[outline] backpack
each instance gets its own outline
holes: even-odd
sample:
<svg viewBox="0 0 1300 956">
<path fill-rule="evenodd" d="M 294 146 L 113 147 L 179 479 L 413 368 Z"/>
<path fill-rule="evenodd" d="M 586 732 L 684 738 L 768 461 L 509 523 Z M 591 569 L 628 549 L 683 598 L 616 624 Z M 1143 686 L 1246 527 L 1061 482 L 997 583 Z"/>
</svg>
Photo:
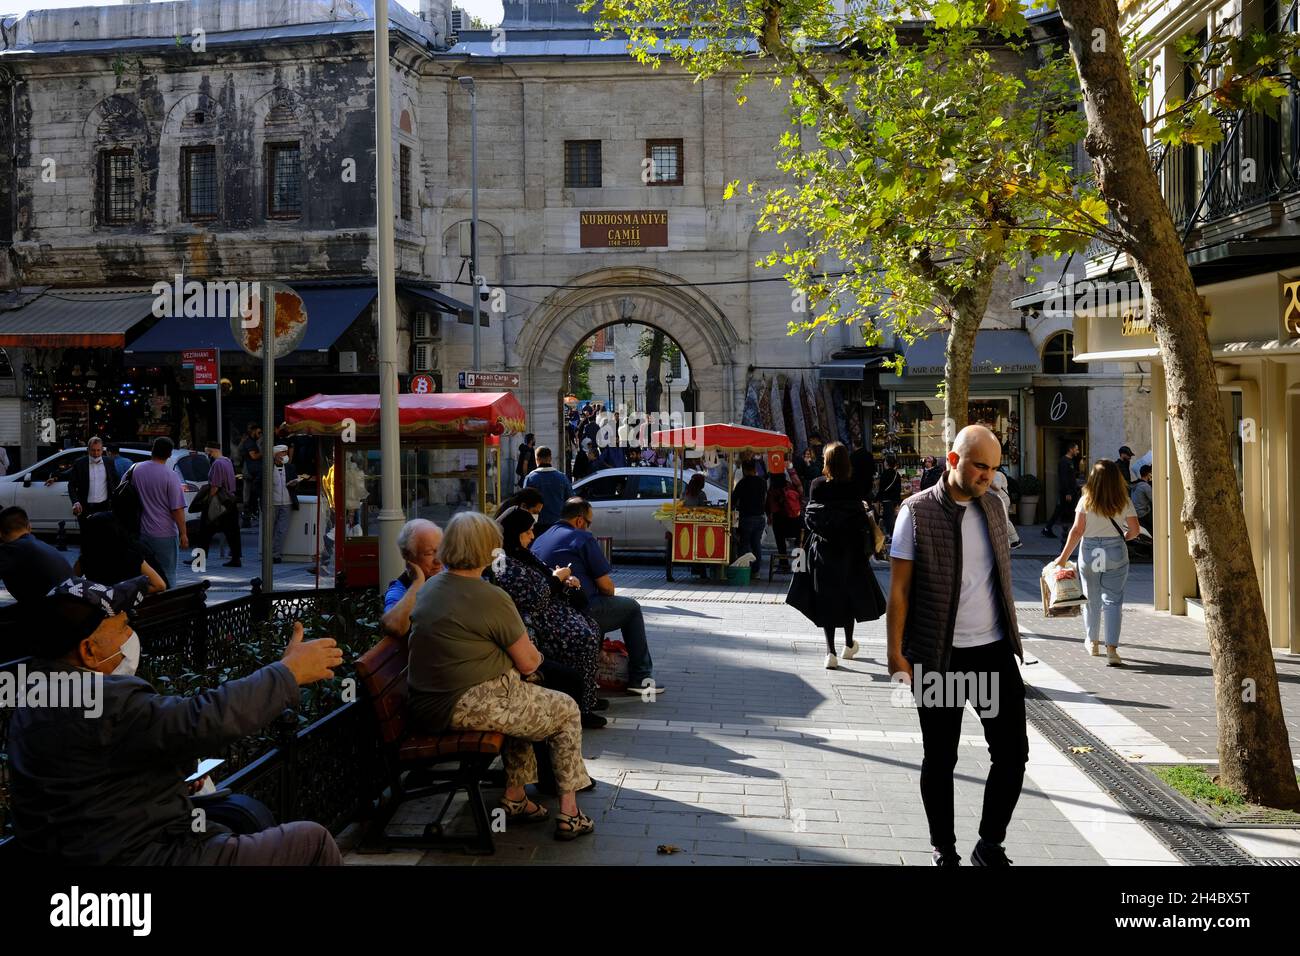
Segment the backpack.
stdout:
<svg viewBox="0 0 1300 956">
<path fill-rule="evenodd" d="M 133 473 L 140 463 L 138 462 L 130 467 L 122 477 L 112 495 L 112 510 L 122 529 L 131 536 L 139 535 L 143 506 L 139 493 L 133 482 Z"/>
<path fill-rule="evenodd" d="M 782 514 L 787 518 L 793 519 L 801 516 L 802 510 L 802 499 L 799 493 L 793 487 L 787 486 L 784 490 L 781 505 Z"/>
</svg>

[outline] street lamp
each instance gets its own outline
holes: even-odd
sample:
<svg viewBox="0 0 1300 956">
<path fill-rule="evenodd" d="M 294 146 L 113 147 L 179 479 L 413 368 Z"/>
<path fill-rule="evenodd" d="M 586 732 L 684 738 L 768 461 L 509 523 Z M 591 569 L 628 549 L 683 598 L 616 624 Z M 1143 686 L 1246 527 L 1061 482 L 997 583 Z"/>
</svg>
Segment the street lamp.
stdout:
<svg viewBox="0 0 1300 956">
<path fill-rule="evenodd" d="M 638 390 L 639 374 L 633 374 L 632 378 L 634 386 L 634 394 L 633 409 L 639 409 L 639 394 Z"/>
<path fill-rule="evenodd" d="M 674 377 L 670 370 L 665 376 L 666 394 L 666 399 L 665 412 L 667 416 L 668 427 L 672 428 L 671 421 L 671 387 Z"/>
<path fill-rule="evenodd" d="M 621 373 L 618 377 L 620 386 L 620 408 L 626 408 L 626 391 L 625 387 L 626 383 L 626 375 Z"/>
<path fill-rule="evenodd" d="M 481 368 L 480 339 L 480 313 L 481 303 L 479 283 L 477 174 L 477 139 L 476 94 L 474 78 L 469 76 L 463 76 L 458 79 L 459 85 L 469 92 L 471 111 L 471 276 L 473 311 L 473 367 L 476 371 Z"/>
<path fill-rule="evenodd" d="M 607 392 L 608 406 L 607 410 L 612 409 L 614 405 L 614 398 L 613 385 L 615 377 L 612 373 L 606 376 L 607 386 Z"/>
<path fill-rule="evenodd" d="M 378 326 L 378 362 L 380 394 L 380 447 L 381 467 L 378 557 L 380 581 L 390 581 L 402 572 L 403 561 L 397 549 L 397 539 L 405 516 L 402 510 L 399 462 L 399 428 L 397 404 L 397 315 L 395 285 L 395 217 L 392 176 L 392 118 L 390 106 L 388 0 L 376 0 L 374 6 L 375 112 L 376 159 Z M 268 418 L 264 423 L 267 445 L 272 444 L 274 421 Z M 269 460 L 263 463 L 268 490 L 272 468 Z M 263 523 L 264 540 L 271 535 L 271 524 Z M 270 497 L 265 497 L 263 507 L 269 513 Z M 266 588 L 271 588 L 270 576 L 264 574 Z M 264 555 L 264 572 L 271 566 Z M 270 339 L 274 331 L 271 326 L 266 337 Z"/>
</svg>

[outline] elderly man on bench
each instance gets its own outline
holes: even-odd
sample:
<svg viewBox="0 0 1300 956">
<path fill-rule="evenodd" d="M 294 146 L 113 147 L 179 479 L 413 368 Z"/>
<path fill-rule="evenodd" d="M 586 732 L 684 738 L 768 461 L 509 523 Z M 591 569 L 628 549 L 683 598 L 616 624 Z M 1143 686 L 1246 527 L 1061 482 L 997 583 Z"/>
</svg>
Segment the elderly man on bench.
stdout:
<svg viewBox="0 0 1300 956">
<path fill-rule="evenodd" d="M 127 609 L 138 603 L 149 581 L 141 576 L 109 587 L 74 577 L 57 586 L 40 607 L 43 632 L 35 637 L 40 660 L 32 666 L 52 676 L 64 675 L 93 692 L 93 698 L 17 707 L 10 724 L 8 749 L 15 834 L 20 848 L 46 861 L 77 865 L 322 865 L 342 862 L 331 833 L 314 822 L 295 822 L 240 836 L 206 818 L 193 804 L 183 768 L 260 729 L 299 701 L 299 687 L 331 677 L 343 658 L 333 638 L 305 642 L 298 622 L 282 660 L 194 697 L 163 696 L 134 674 L 141 654 L 140 640 L 129 624 Z"/>
</svg>

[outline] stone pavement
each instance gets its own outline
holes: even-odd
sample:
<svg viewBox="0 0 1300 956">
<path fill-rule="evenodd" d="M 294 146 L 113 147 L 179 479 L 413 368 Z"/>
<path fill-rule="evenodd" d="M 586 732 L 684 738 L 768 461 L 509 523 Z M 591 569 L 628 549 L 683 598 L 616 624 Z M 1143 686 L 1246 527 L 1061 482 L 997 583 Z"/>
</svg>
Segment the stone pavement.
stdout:
<svg viewBox="0 0 1300 956">
<path fill-rule="evenodd" d="M 930 844 L 918 789 L 921 746 L 914 708 L 894 706 L 884 665 L 884 620 L 858 628 L 863 655 L 826 672 L 822 635 L 782 601 L 787 579 L 742 590 L 682 581 L 666 586 L 661 567 L 622 566 L 615 575 L 621 591 L 643 602 L 659 678 L 669 690 L 652 703 L 624 695 L 612 702 L 608 728 L 585 733 L 583 752 L 598 789 L 579 800 L 598 825 L 596 835 L 568 845 L 552 840 L 552 824 L 515 827 L 497 837 L 498 852 L 489 858 L 446 852 L 348 853 L 349 864 L 495 865 L 528 862 L 549 863 L 703 865 L 838 863 L 929 865 Z M 1174 856 L 1031 728 L 1031 768 L 1006 846 L 1012 859 L 1023 864 L 1174 863 Z M 959 848 L 965 857 L 975 842 L 987 755 L 976 717 L 968 713 L 955 783 Z M 400 810 L 391 832 L 415 832 L 437 809 L 432 799 Z M 681 853 L 657 854 L 658 845 L 674 845 Z M 453 825 L 466 823 L 462 806 Z"/>
</svg>

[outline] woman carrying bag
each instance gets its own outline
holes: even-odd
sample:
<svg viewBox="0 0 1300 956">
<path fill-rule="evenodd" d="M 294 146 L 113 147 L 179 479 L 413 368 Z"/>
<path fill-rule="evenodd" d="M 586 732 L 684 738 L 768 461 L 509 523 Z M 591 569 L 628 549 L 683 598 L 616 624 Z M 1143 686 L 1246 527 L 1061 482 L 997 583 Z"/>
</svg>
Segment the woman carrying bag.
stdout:
<svg viewBox="0 0 1300 956">
<path fill-rule="evenodd" d="M 1119 642 L 1125 586 L 1130 568 L 1126 541 L 1139 534 L 1138 518 L 1119 468 L 1113 460 L 1099 459 L 1092 467 L 1077 506 L 1075 520 L 1056 564 L 1066 565 L 1075 547 L 1082 543 L 1078 566 L 1087 602 L 1085 613 L 1085 649 L 1093 656 L 1100 656 L 1103 630 L 1108 666 L 1124 666 L 1117 650 Z"/>
<path fill-rule="evenodd" d="M 825 446 L 823 475 L 812 482 L 809 503 L 805 511 L 805 527 L 808 533 L 805 543 L 806 569 L 794 575 L 786 601 L 824 631 L 828 651 L 824 662 L 826 669 L 837 669 L 835 628 L 844 628 L 846 644 L 842 657 L 853 660 L 861 646 L 853 640 L 854 623 L 875 620 L 885 613 L 885 597 L 871 569 L 870 556 L 875 548 L 874 525 L 853 483 L 849 453 L 843 444 L 836 442 Z"/>
</svg>

